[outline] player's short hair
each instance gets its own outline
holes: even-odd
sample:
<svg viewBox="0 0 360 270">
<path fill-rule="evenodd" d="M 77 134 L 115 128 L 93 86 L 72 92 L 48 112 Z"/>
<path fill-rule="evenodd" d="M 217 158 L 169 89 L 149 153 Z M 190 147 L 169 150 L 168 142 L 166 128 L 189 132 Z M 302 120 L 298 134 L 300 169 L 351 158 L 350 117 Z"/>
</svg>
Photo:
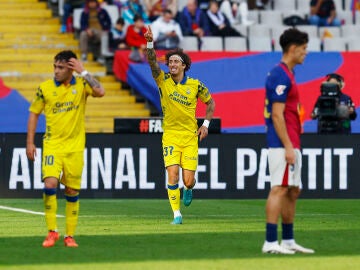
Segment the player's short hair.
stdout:
<svg viewBox="0 0 360 270">
<path fill-rule="evenodd" d="M 169 58 L 173 55 L 179 55 L 183 61 L 184 64 L 186 65 L 185 70 L 186 71 L 188 71 L 190 69 L 191 63 L 191 59 L 188 54 L 186 54 L 181 48 L 177 48 L 175 49 L 170 51 L 166 53 L 165 57 L 166 63 L 167 66 L 169 63 Z"/>
<path fill-rule="evenodd" d="M 282 48 L 283 52 L 287 52 L 290 46 L 293 45 L 300 46 L 308 43 L 309 39 L 308 34 L 299 30 L 295 28 L 290 28 L 286 30 L 285 30 L 280 37 L 279 41 L 280 45 Z"/>
<path fill-rule="evenodd" d="M 54 57 L 55 62 L 62 61 L 68 62 L 71 58 L 73 58 L 77 59 L 77 57 L 75 53 L 73 51 L 69 50 L 65 50 L 60 52 Z"/>
</svg>

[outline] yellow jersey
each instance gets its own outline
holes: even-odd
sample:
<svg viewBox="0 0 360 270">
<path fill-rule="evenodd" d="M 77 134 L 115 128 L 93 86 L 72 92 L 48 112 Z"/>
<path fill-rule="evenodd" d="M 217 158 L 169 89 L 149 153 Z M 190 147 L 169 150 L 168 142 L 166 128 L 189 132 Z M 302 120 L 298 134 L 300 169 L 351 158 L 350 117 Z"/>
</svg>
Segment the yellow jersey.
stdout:
<svg viewBox="0 0 360 270">
<path fill-rule="evenodd" d="M 46 120 L 46 130 L 44 135 L 43 146 L 46 151 L 51 151 L 57 153 L 66 153 L 70 152 L 83 151 L 85 147 L 85 106 L 87 97 L 92 94 L 92 89 L 84 79 L 79 77 L 77 78 L 73 77 L 70 83 L 67 85 L 60 83 L 53 79 L 41 83 L 37 90 L 36 95 L 30 106 L 29 111 L 39 115 L 43 110 Z"/>
<path fill-rule="evenodd" d="M 158 87 L 162 109 L 163 115 L 163 127 L 164 133 L 169 132 L 178 135 L 184 135 L 184 136 L 196 134 L 198 129 L 197 122 L 195 115 L 198 98 L 203 102 L 206 103 L 212 98 L 207 87 L 197 79 L 194 79 L 187 76 L 179 83 L 175 83 L 171 77 L 170 73 L 165 73 L 162 69 L 159 76 L 155 80 Z"/>
</svg>

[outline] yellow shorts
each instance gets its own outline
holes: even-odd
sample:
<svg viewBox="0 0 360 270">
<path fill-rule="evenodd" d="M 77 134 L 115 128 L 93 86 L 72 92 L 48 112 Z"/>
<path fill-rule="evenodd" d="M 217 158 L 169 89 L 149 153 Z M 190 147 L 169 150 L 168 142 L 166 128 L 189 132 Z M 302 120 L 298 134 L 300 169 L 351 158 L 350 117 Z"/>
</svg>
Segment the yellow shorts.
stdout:
<svg viewBox="0 0 360 270">
<path fill-rule="evenodd" d="M 64 185 L 71 188 L 76 190 L 80 190 L 81 184 L 82 174 L 84 162 L 84 152 L 58 153 L 48 152 L 44 151 L 42 159 L 42 171 L 43 179 L 50 177 L 54 177 L 58 179 Z"/>
<path fill-rule="evenodd" d="M 198 138 L 196 135 L 188 138 L 179 140 L 179 137 L 175 135 L 167 135 L 163 137 L 162 141 L 163 149 L 163 154 L 165 166 L 166 167 L 173 165 L 179 165 L 181 168 L 193 171 L 196 171 L 198 163 Z"/>
</svg>

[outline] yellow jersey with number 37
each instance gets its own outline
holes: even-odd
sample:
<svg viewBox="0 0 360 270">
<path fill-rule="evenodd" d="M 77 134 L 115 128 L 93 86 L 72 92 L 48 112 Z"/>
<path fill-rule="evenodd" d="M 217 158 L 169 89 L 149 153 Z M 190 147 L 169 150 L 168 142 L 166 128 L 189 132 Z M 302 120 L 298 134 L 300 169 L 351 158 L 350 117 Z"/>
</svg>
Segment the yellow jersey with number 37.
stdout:
<svg viewBox="0 0 360 270">
<path fill-rule="evenodd" d="M 207 87 L 197 79 L 186 76 L 183 79 L 180 83 L 175 83 L 171 77 L 170 73 L 165 73 L 162 69 L 159 76 L 155 80 L 158 87 L 162 109 L 163 115 L 163 127 L 164 133 L 174 133 L 178 136 L 185 135 L 183 136 L 196 134 L 198 129 L 196 117 L 195 117 L 197 102 L 199 98 L 203 103 L 207 103 L 211 99 L 211 95 Z"/>
<path fill-rule="evenodd" d="M 55 153 L 63 153 L 83 151 L 85 147 L 85 106 L 87 97 L 92 94 L 92 89 L 84 79 L 79 77 L 73 77 L 69 84 L 65 85 L 55 80 L 48 80 L 40 84 L 37 90 L 36 95 L 30 106 L 29 111 L 38 114 L 44 112 L 46 120 L 46 130 L 44 135 L 43 146 L 46 151 L 51 151 Z"/>
</svg>

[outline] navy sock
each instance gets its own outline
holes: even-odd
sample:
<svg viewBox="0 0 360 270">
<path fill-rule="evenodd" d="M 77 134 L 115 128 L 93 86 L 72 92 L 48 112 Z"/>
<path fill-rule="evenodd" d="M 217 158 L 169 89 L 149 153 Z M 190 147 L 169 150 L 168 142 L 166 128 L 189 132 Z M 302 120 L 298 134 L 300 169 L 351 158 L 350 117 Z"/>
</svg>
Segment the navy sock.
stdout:
<svg viewBox="0 0 360 270">
<path fill-rule="evenodd" d="M 293 228 L 293 223 L 289 224 L 286 224 L 282 223 L 282 238 L 283 240 L 287 240 L 294 239 Z"/>
<path fill-rule="evenodd" d="M 274 242 L 278 240 L 277 233 L 277 224 L 267 223 L 266 226 L 266 241 L 269 242 Z"/>
</svg>

